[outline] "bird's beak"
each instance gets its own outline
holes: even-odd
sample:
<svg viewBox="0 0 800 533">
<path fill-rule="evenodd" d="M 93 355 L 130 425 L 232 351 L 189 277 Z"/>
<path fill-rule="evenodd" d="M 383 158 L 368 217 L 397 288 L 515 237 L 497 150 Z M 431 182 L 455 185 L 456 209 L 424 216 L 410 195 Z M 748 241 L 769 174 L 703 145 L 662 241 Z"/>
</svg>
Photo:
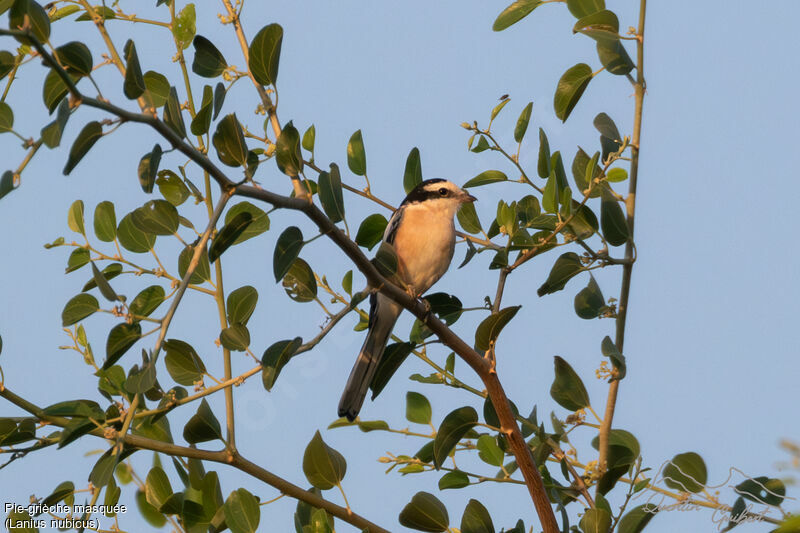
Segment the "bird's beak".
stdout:
<svg viewBox="0 0 800 533">
<path fill-rule="evenodd" d="M 477 201 L 477 198 L 476 198 L 465 191 L 462 190 L 461 201 L 461 203 L 471 203 Z"/>
</svg>

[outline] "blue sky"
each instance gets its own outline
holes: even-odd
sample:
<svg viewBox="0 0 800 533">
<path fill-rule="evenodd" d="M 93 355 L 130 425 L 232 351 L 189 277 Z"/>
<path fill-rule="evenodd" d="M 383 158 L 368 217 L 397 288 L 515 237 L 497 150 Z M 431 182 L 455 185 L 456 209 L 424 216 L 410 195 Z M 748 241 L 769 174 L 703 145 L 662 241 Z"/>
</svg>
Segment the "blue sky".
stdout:
<svg viewBox="0 0 800 533">
<path fill-rule="evenodd" d="M 800 192 L 793 185 L 800 114 L 796 102 L 797 74 L 786 57 L 797 45 L 792 24 L 800 10 L 793 0 L 774 0 L 754 8 L 743 2 L 651 2 L 648 8 L 645 66 L 647 82 L 636 227 L 638 259 L 634 269 L 625 353 L 629 372 L 621 386 L 614 426 L 632 431 L 641 443 L 645 464 L 655 469 L 678 452 L 694 451 L 705 457 L 711 485 L 724 483 L 732 466 L 751 476 L 785 476 L 775 465 L 787 457 L 777 444 L 783 438 L 800 441 L 797 419 L 800 333 L 796 325 L 798 257 L 795 214 Z M 419 146 L 424 178 L 445 177 L 459 184 L 490 168 L 514 174 L 496 153 L 469 154 L 462 121 L 485 121 L 501 94 L 513 99 L 494 125 L 502 144 L 510 145 L 516 116 L 528 101 L 534 102 L 529 138 L 520 155 L 524 167 L 534 168 L 538 146 L 531 133 L 544 127 L 552 145 L 570 159 L 578 146 L 599 150 L 592 119 L 601 110 L 612 116 L 624 135 L 632 132 L 633 90 L 624 77 L 597 76 L 565 125 L 553 115 L 552 94 L 562 72 L 579 61 L 600 68 L 591 39 L 570 32 L 574 19 L 561 4 L 546 5 L 506 32 L 493 33 L 490 25 L 506 3 L 449 1 L 430 3 L 294 2 L 247 3 L 242 17 L 249 38 L 268 22 L 279 22 L 285 30 L 278 85 L 280 121 L 293 120 L 301 131 L 314 122 L 318 163 L 338 162 L 347 183 L 361 187 L 362 179 L 346 171 L 346 141 L 355 130 L 362 129 L 373 192 L 395 205 L 403 199 L 402 174 L 408 150 Z M 101 115 L 86 108 L 72 118 L 60 151 L 42 150 L 23 175 L 21 188 L 2 200 L 0 218 L 6 249 L 0 279 L 1 363 L 8 388 L 43 406 L 65 398 L 95 397 L 96 383 L 76 353 L 57 350 L 67 340 L 59 325 L 62 306 L 89 278 L 86 270 L 62 277 L 68 249 L 44 250 L 41 245 L 69 232 L 66 225 L 67 206 L 80 197 L 91 214 L 98 201 L 113 200 L 120 216 L 146 201 L 135 176 L 139 158 L 157 141 L 145 128 L 129 124 L 100 142 L 68 178 L 61 175 L 67 147 L 83 122 Z M 469 497 L 486 504 L 498 529 L 535 518 L 524 489 L 506 485 L 437 492 L 435 475 L 386 475 L 376 459 L 388 452 L 413 454 L 423 443 L 413 438 L 347 428 L 323 431 L 334 418 L 338 398 L 363 337 L 352 330 L 357 320 L 348 316 L 317 349 L 289 363 L 270 394 L 256 378 L 235 389 L 240 450 L 246 457 L 304 487 L 301 454 L 316 430 L 349 460 L 344 486 L 353 509 L 394 531 L 398 512 L 418 489 L 433 491 L 447 503 L 455 526 Z M 509 280 L 503 305 L 524 305 L 499 340 L 497 369 L 510 396 L 526 413 L 536 403 L 540 413 L 567 414 L 549 398 L 554 354 L 566 358 L 583 378 L 596 411 L 603 411 L 607 384 L 594 378 L 601 338 L 614 330 L 611 320 L 579 320 L 571 301 L 586 279 L 573 280 L 564 291 L 540 298 L 535 293 L 557 256 L 552 253 L 530 262 Z M 290 302 L 272 276 L 272 251 L 279 231 L 293 223 L 311 237 L 312 227 L 295 214 L 275 212 L 270 232 L 223 255 L 228 290 L 247 283 L 259 289 L 260 303 L 249 324 L 255 353 L 281 338 L 314 336 L 324 316 L 317 306 Z M 81 484 L 96 459 L 82 454 L 103 448 L 101 440 L 85 438 L 63 450 L 37 453 L 0 471 L 0 501 L 26 502 L 31 493 L 41 497 L 66 478 Z M 407 375 L 430 372 L 422 362 L 410 358 L 376 402 L 366 404 L 361 416 L 404 427 L 404 394 L 411 389 L 429 396 L 437 423 L 453 408 L 477 402 L 467 393 L 408 381 Z M 214 308 L 209 300 L 190 294 L 169 333 L 193 342 L 217 376 L 221 373 Z M 165 32 L 111 21 L 108 28 L 119 49 L 133 35 L 144 69 L 158 69 L 175 80 L 179 69 L 166 58 L 172 45 Z M 452 269 L 435 288 L 456 294 L 470 307 L 495 291 L 496 273 L 487 269 L 490 254 L 482 254 L 461 270 Z M 40 97 L 42 70 L 28 67 L 9 95 L 21 133 L 33 136 L 48 118 Z M 667 512 L 654 519 L 647 531 L 716 531 L 710 511 Z M 322 238 L 304 249 L 303 257 L 334 283 L 349 269 L 342 254 Z M 230 27 L 219 26 L 213 12 L 198 22 L 198 32 L 216 42 L 230 63 L 244 66 Z M 255 90 L 244 82 L 229 95 L 224 109 L 257 127 Z M 527 193 L 520 184 L 476 189 L 478 212 L 486 227 L 499 199 Z M 294 502 L 285 498 L 261 509 L 265 530 L 291 530 Z M 101 44 L 90 24 L 54 23 L 54 43 L 84 38 L 96 52 Z M 220 467 L 224 494 L 242 485 L 266 500 L 277 491 Z M 97 359 L 102 359 L 106 332 L 116 322 L 104 315 L 86 322 Z M 381 208 L 351 195 L 346 197 L 350 227 Z M 97 75 L 106 96 L 122 102 L 119 73 L 105 66 Z M 3 168 L 15 168 L 24 154 L 8 133 L 0 138 Z M 288 193 L 285 177 L 269 162 L 257 177 L 265 187 Z M 606 297 L 617 295 L 620 270 L 609 268 L 595 273 Z M 608 2 L 625 28 L 637 22 L 633 3 Z M 473 312 L 456 323 L 454 330 L 470 340 L 480 317 Z M 590 428 L 573 431 L 583 461 L 588 459 Z M 120 525 L 132 531 L 149 531 L 136 512 L 129 512 Z M 137 280 L 114 286 L 131 298 L 144 284 Z M 133 463 L 144 477 L 151 457 L 142 451 Z M 235 355 L 234 372 L 249 370 L 253 362 Z M 177 440 L 187 412 L 171 421 Z M 462 364 L 457 364 L 458 376 L 479 387 Z M 11 405 L 0 403 L 0 416 L 18 415 Z M 405 336 L 412 322 L 404 316 L 396 331 Z M 742 525 L 738 531 L 765 531 L 764 525 Z M 722 487 L 722 501 L 732 502 L 731 489 Z M 431 348 L 440 362 L 447 352 Z M 193 81 L 196 98 L 204 81 Z M 171 155 L 171 166 L 185 162 Z"/>
</svg>

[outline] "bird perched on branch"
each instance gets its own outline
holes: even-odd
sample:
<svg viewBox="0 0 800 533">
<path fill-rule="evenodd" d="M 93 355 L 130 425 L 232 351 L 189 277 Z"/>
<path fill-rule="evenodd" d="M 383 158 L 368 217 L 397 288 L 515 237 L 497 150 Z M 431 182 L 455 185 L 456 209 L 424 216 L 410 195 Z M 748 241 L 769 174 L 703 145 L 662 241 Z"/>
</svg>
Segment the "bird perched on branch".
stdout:
<svg viewBox="0 0 800 533">
<path fill-rule="evenodd" d="M 393 246 L 397 259 L 397 279 L 405 285 L 414 297 L 423 294 L 448 270 L 454 251 L 456 238 L 454 216 L 463 203 L 474 202 L 475 198 L 454 184 L 444 179 L 431 179 L 422 182 L 411 191 L 390 219 L 383 237 L 383 242 Z M 369 330 L 356 362 L 352 370 L 339 403 L 338 414 L 352 421 L 357 417 L 395 324 L 402 310 L 401 306 L 383 294 L 372 292 L 370 300 Z"/>
</svg>

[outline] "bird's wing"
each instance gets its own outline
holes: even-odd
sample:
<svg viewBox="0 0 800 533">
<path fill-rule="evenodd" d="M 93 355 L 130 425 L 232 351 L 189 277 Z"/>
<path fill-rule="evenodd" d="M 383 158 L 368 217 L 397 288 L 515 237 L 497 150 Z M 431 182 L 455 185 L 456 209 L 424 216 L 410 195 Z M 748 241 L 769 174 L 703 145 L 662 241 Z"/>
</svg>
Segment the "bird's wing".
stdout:
<svg viewBox="0 0 800 533">
<path fill-rule="evenodd" d="M 401 208 L 396 210 L 388 223 L 383 237 L 383 241 L 389 244 L 393 244 L 401 221 L 403 217 L 404 209 Z"/>
</svg>

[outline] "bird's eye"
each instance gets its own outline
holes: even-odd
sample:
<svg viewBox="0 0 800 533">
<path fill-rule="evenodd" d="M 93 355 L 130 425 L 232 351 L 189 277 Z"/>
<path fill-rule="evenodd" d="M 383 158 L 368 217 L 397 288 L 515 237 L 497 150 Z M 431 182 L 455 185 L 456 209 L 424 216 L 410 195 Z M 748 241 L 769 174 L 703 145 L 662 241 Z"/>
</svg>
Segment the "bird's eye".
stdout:
<svg viewBox="0 0 800 533">
<path fill-rule="evenodd" d="M 440 188 L 439 191 L 438 191 L 441 196 L 447 196 L 448 192 L 448 189 L 444 188 Z"/>
</svg>

